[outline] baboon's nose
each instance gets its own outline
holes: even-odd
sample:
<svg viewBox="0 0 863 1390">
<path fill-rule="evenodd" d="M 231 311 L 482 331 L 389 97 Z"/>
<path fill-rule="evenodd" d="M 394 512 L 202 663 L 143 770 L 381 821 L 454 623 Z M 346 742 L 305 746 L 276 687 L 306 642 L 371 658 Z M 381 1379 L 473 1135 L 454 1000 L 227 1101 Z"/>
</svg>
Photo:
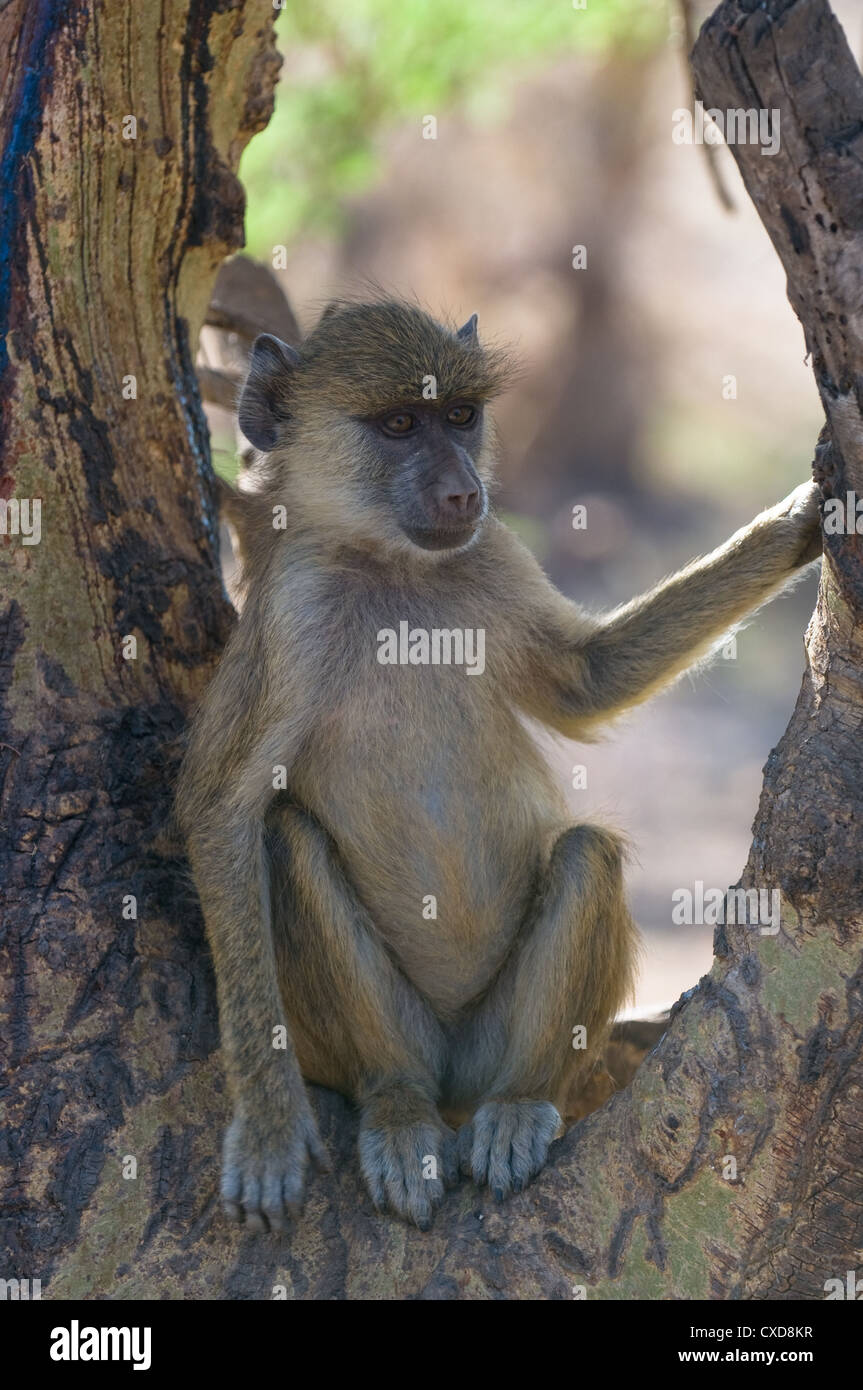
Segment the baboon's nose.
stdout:
<svg viewBox="0 0 863 1390">
<path fill-rule="evenodd" d="M 449 493 L 446 498 L 447 508 L 460 519 L 467 519 L 475 515 L 479 498 L 478 490 L 474 488 L 469 491 Z"/>
<path fill-rule="evenodd" d="M 466 479 L 464 483 L 456 484 L 450 479 L 441 481 L 433 490 L 433 501 L 440 520 L 443 524 L 465 524 L 476 519 L 480 511 L 480 496 L 479 489 Z"/>
</svg>

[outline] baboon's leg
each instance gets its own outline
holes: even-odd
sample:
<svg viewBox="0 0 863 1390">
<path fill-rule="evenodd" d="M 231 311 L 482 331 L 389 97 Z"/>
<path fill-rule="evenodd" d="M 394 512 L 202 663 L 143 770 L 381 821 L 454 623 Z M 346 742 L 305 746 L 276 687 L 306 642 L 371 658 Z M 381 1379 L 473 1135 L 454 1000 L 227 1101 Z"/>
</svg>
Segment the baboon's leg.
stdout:
<svg viewBox="0 0 863 1390">
<path fill-rule="evenodd" d="M 542 1168 L 550 1141 L 561 1132 L 561 1116 L 568 1090 L 587 1081 L 605 1045 L 611 1019 L 631 993 L 638 937 L 623 895 L 621 840 L 611 832 L 588 824 L 566 830 L 555 842 L 532 911 L 501 974 L 453 1041 L 445 1091 L 447 1103 L 463 1104 L 470 1097 L 481 1100 L 472 1120 L 458 1132 L 461 1163 L 477 1182 L 488 1182 L 498 1196 L 520 1189 Z"/>
<path fill-rule="evenodd" d="M 447 1043 L 434 1014 L 393 962 L 347 878 L 330 837 L 310 814 L 292 807 L 282 807 L 270 817 L 269 832 L 273 870 L 273 916 L 280 985 L 296 1051 L 304 1077 L 349 1094 L 361 1107 L 360 1156 L 363 1173 L 375 1204 L 390 1207 L 425 1229 L 444 1192 L 443 1178 L 455 1172 L 453 1137 L 436 1108 Z"/>
</svg>

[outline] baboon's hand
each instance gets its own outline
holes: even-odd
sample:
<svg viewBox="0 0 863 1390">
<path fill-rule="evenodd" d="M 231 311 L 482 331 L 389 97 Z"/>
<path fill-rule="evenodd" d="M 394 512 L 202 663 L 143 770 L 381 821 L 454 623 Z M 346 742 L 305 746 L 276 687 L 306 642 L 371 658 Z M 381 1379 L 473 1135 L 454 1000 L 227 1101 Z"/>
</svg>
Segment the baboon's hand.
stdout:
<svg viewBox="0 0 863 1390">
<path fill-rule="evenodd" d="M 454 1133 L 441 1123 L 418 1122 L 404 1125 L 361 1129 L 359 1149 L 362 1172 L 374 1204 L 380 1210 L 387 1208 L 424 1230 L 429 1229 L 434 1210 L 443 1199 L 446 1187 L 457 1180 L 457 1166 Z"/>
<path fill-rule="evenodd" d="M 244 1222 L 249 1232 L 284 1231 L 287 1216 L 298 1217 L 302 1206 L 309 1158 L 324 1172 L 330 1167 L 308 1099 L 303 1097 L 278 1121 L 271 1113 L 263 1114 L 237 1110 L 224 1139 L 221 1193 L 225 1214 L 233 1221 Z"/>
<path fill-rule="evenodd" d="M 561 1117 L 551 1102 L 517 1101 L 489 1101 L 480 1106 L 471 1120 L 458 1131 L 458 1153 L 462 1171 L 479 1185 L 488 1184 L 497 1200 L 501 1201 L 512 1192 L 519 1192 L 532 1180 L 545 1164 L 549 1145 L 561 1129 Z"/>
<path fill-rule="evenodd" d="M 818 485 L 812 480 L 800 485 L 770 511 L 772 515 L 791 522 L 800 542 L 799 554 L 796 559 L 796 565 L 804 565 L 817 558 L 822 553 L 821 513 L 820 509 L 821 495 Z"/>
</svg>

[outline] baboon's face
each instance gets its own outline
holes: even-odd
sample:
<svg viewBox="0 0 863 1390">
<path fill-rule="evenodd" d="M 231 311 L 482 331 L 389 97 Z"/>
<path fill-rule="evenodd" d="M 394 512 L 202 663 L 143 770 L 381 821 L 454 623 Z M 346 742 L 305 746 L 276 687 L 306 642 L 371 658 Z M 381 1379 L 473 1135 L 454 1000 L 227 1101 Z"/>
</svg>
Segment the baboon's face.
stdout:
<svg viewBox="0 0 863 1390">
<path fill-rule="evenodd" d="M 383 521 L 387 513 L 411 544 L 425 551 L 443 551 L 461 548 L 470 542 L 487 514 L 487 492 L 477 466 L 483 439 L 482 407 L 466 398 L 446 401 L 399 406 L 360 423 L 364 433 L 363 454 L 370 498 Z"/>
<path fill-rule="evenodd" d="M 506 356 L 479 347 L 476 315 L 454 333 L 414 306 L 387 300 L 367 305 L 329 306 L 299 352 L 267 334 L 255 342 L 239 406 L 239 421 L 245 435 L 258 450 L 272 455 L 271 476 L 281 477 L 305 526 L 345 543 L 377 549 L 445 554 L 469 546 L 487 514 L 487 485 L 493 474 L 493 451 L 486 439 L 490 429 L 483 418 L 483 402 L 495 396 L 508 376 Z M 433 382 L 434 397 L 425 395 Z"/>
</svg>

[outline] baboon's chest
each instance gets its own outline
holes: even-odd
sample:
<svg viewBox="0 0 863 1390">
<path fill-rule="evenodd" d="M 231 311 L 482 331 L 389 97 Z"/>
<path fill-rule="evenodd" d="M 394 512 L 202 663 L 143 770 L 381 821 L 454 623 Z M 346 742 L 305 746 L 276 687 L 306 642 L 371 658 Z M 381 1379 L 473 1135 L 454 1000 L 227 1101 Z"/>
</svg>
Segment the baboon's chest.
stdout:
<svg viewBox="0 0 863 1390">
<path fill-rule="evenodd" d="M 361 901 L 411 979 L 443 1010 L 456 1010 L 485 986 L 500 964 L 525 913 L 533 887 L 541 824 L 550 817 L 546 775 L 532 741 L 508 706 L 468 687 L 484 678 L 455 669 L 380 668 L 341 710 L 333 706 L 314 734 L 297 771 L 295 795 L 325 825 Z"/>
</svg>

